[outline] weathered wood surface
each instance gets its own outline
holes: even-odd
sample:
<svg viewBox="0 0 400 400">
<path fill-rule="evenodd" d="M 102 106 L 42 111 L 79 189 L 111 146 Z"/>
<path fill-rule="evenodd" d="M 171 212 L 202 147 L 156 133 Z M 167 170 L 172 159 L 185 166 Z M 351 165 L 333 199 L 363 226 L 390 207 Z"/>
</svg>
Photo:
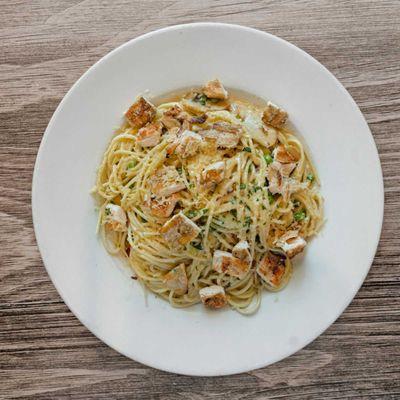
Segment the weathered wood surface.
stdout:
<svg viewBox="0 0 400 400">
<path fill-rule="evenodd" d="M 400 178 L 400 2 L 379 0 L 337 1 L 196 1 L 75 1 L 0 1 L 0 334 L 0 398 L 9 399 L 228 399 L 400 399 Z M 385 219 L 379 249 L 368 277 L 354 301 L 334 325 L 310 345 L 295 355 L 273 366 L 237 376 L 213 378 L 197 378 L 174 375 L 152 369 L 121 356 L 96 339 L 75 318 L 61 300 L 46 273 L 36 246 L 31 220 L 30 195 L 32 172 L 36 154 L 43 132 L 58 103 L 77 78 L 92 64 L 116 46 L 143 33 L 168 25 L 195 21 L 218 21 L 242 24 L 271 32 L 301 47 L 327 66 L 341 81 L 359 104 L 371 128 L 380 153 L 385 181 Z"/>
</svg>

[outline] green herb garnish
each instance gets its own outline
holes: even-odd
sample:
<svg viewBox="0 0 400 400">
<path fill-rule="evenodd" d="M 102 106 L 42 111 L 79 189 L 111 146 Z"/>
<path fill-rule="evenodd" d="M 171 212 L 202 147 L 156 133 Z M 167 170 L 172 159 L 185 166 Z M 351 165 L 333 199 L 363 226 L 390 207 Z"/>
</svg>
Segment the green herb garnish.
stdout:
<svg viewBox="0 0 400 400">
<path fill-rule="evenodd" d="M 109 208 L 105 208 L 105 213 L 106 215 L 110 215 L 111 214 L 111 210 Z"/>
<path fill-rule="evenodd" d="M 197 214 L 198 213 L 197 210 L 189 210 L 186 214 L 187 217 L 190 218 L 194 218 Z"/>
<path fill-rule="evenodd" d="M 235 209 L 231 209 L 233 210 L 230 210 L 231 215 L 235 217 L 236 219 L 237 217 L 237 210 Z"/>
<path fill-rule="evenodd" d="M 243 151 L 246 152 L 250 153 L 251 152 L 251 148 L 249 147 L 245 147 L 244 146 Z"/>
<path fill-rule="evenodd" d="M 194 101 L 196 102 L 200 102 L 199 103 L 204 106 L 205 104 L 206 106 L 207 96 L 204 94 L 198 94 L 194 97 Z"/>
<path fill-rule="evenodd" d="M 313 174 L 311 173 L 307 175 L 306 179 L 310 181 L 311 182 L 313 182 L 315 178 Z"/>
<path fill-rule="evenodd" d="M 271 155 L 269 154 L 264 154 L 264 160 L 266 161 L 267 165 L 271 164 L 273 161 L 273 159 Z"/>
<path fill-rule="evenodd" d="M 243 225 L 245 227 L 250 227 L 251 223 L 251 217 L 247 216 L 249 217 L 245 217 L 245 221 Z"/>
<path fill-rule="evenodd" d="M 246 189 L 246 184 L 242 183 L 241 183 L 239 187 L 240 187 L 241 191 L 242 190 Z"/>
<path fill-rule="evenodd" d="M 268 196 L 269 204 L 272 204 L 275 200 L 274 196 L 269 192 L 268 191 Z"/>
<path fill-rule="evenodd" d="M 253 190 L 255 191 L 253 192 L 257 192 L 257 191 L 262 189 L 262 187 L 260 186 L 254 186 Z"/>
<path fill-rule="evenodd" d="M 136 161 L 132 161 L 127 164 L 127 169 L 130 169 L 136 166 L 137 162 Z"/>
<path fill-rule="evenodd" d="M 294 219 L 297 221 L 301 221 L 305 219 L 306 215 L 304 211 L 301 211 L 294 213 Z"/>
</svg>

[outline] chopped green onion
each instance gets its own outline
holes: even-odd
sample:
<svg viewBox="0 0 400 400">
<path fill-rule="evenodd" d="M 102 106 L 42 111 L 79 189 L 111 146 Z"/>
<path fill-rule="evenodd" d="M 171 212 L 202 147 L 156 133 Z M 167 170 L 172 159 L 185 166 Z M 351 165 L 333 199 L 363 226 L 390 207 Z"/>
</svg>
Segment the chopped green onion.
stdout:
<svg viewBox="0 0 400 400">
<path fill-rule="evenodd" d="M 315 178 L 313 174 L 311 173 L 307 175 L 306 179 L 310 181 L 311 182 L 313 182 Z"/>
<path fill-rule="evenodd" d="M 251 152 L 251 148 L 249 147 L 245 147 L 244 146 L 243 151 L 251 153 L 249 152 Z"/>
<path fill-rule="evenodd" d="M 260 186 L 254 186 L 253 190 L 255 191 L 253 192 L 257 192 L 257 191 L 262 189 L 262 187 Z"/>
<path fill-rule="evenodd" d="M 204 214 L 205 214 L 210 210 L 207 208 L 205 208 L 200 211 Z"/>
<path fill-rule="evenodd" d="M 194 187 L 194 183 L 189 183 L 189 188 L 193 188 Z"/>
<path fill-rule="evenodd" d="M 137 163 L 135 159 L 134 161 L 129 162 L 127 166 L 127 169 L 130 169 L 136 166 Z"/>
<path fill-rule="evenodd" d="M 294 219 L 297 221 L 301 221 L 305 219 L 306 215 L 304 211 L 301 211 L 294 213 Z"/>
<path fill-rule="evenodd" d="M 242 190 L 246 189 L 246 184 L 242 183 L 240 185 L 240 189 Z"/>
<path fill-rule="evenodd" d="M 268 191 L 268 196 L 269 204 L 272 204 L 275 200 L 274 196 L 269 192 Z"/>
<path fill-rule="evenodd" d="M 264 158 L 267 164 L 268 165 L 272 163 L 273 161 L 273 159 L 271 155 L 269 154 L 264 154 Z"/>
</svg>

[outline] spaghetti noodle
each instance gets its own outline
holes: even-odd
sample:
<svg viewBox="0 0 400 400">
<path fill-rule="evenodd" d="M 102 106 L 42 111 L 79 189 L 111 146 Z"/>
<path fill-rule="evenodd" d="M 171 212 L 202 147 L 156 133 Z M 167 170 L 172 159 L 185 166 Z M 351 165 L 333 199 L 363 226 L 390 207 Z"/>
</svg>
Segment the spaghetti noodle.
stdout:
<svg viewBox="0 0 400 400">
<path fill-rule="evenodd" d="M 262 108 L 246 102 L 230 98 L 220 82 L 216 79 L 200 89 L 194 89 L 175 101 L 160 104 L 156 107 L 141 96 L 126 113 L 126 122 L 117 130 L 106 151 L 98 171 L 95 191 L 100 197 L 99 218 L 99 230 L 108 251 L 126 259 L 138 280 L 151 291 L 167 300 L 175 307 L 186 307 L 202 301 L 207 306 L 218 308 L 227 304 L 245 315 L 258 310 L 263 289 L 275 291 L 284 287 L 290 279 L 292 268 L 291 258 L 304 249 L 307 239 L 319 232 L 323 221 L 322 199 L 317 174 L 302 143 L 286 126 L 287 112 L 269 102 Z"/>
</svg>

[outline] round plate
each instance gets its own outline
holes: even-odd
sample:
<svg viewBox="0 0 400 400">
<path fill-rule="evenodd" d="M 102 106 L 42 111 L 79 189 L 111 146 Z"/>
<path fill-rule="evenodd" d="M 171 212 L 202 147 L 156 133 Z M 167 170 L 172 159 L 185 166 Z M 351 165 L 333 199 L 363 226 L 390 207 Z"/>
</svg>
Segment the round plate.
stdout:
<svg viewBox="0 0 400 400">
<path fill-rule="evenodd" d="M 368 127 L 358 107 L 343 86 L 317 61 L 294 45 L 267 33 L 235 25 L 200 23 L 169 27 L 141 36 L 119 47 L 100 60 L 81 77 L 64 98 L 51 119 L 41 144 L 34 171 L 32 195 L 33 218 L 37 240 L 47 271 L 64 301 L 84 325 L 100 339 L 119 352 L 135 360 L 159 369 L 191 375 L 220 375 L 238 373 L 265 366 L 293 354 L 321 334 L 343 311 L 359 289 L 371 265 L 379 239 L 383 214 L 383 181 L 377 150 Z M 217 76 L 227 87 L 245 91 L 283 106 L 289 113 L 291 122 L 305 140 L 320 175 L 326 207 L 326 223 L 320 235 L 311 241 L 303 256 L 296 259 L 293 278 L 285 289 L 278 293 L 264 293 L 261 308 L 255 315 L 245 317 L 230 309 L 210 311 L 199 305 L 186 309 L 174 309 L 166 302 L 150 294 L 146 298 L 140 285 L 131 279 L 124 268 L 118 268 L 120 261 L 107 254 L 95 233 L 97 218 L 94 201 L 89 193 L 95 182 L 96 170 L 114 130 L 121 122 L 123 113 L 138 95 L 147 91 L 149 98 L 182 88 L 201 84 Z"/>
</svg>

